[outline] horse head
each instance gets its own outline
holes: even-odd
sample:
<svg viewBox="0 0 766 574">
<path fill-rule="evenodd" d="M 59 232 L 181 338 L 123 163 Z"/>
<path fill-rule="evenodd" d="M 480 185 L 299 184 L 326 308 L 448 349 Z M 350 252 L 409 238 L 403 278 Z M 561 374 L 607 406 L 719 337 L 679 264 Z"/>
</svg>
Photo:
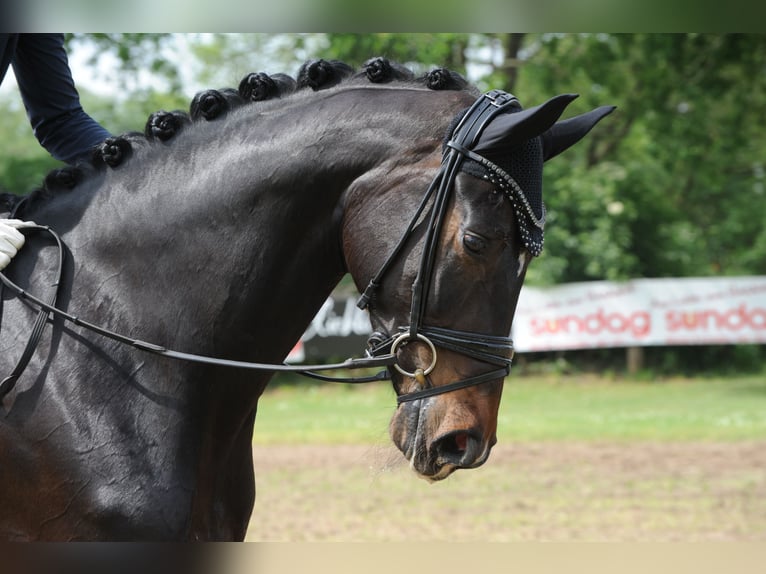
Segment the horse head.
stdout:
<svg viewBox="0 0 766 574">
<path fill-rule="evenodd" d="M 376 234 L 385 238 L 379 246 L 365 253 L 347 246 L 346 257 L 349 269 L 363 293 L 360 306 L 368 308 L 374 332 L 369 341 L 370 354 L 394 353 L 397 361 L 391 375 L 399 403 L 390 423 L 390 436 L 419 476 L 432 481 L 444 479 L 457 469 L 478 467 L 486 461 L 496 440 L 497 416 L 504 382 L 514 351 L 508 336 L 528 263 L 542 251 L 545 210 L 542 198 L 543 163 L 577 142 L 614 107 L 603 107 L 565 121 L 557 121 L 575 95 L 560 95 L 525 111 L 514 96 L 494 90 L 454 117 L 440 150 L 419 165 L 391 171 L 388 180 L 391 188 L 373 205 L 375 230 L 369 218 L 349 217 L 344 230 L 347 245 L 356 233 Z M 410 206 L 411 219 L 401 218 L 403 197 L 422 196 L 419 206 Z"/>
</svg>

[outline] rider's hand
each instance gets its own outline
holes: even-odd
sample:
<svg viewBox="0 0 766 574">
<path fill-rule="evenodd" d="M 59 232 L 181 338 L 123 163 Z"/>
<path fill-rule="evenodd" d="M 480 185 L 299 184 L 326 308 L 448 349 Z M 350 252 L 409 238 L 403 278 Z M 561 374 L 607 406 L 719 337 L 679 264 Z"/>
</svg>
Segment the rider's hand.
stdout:
<svg viewBox="0 0 766 574">
<path fill-rule="evenodd" d="M 12 258 L 23 245 L 25 241 L 24 235 L 18 231 L 18 228 L 36 225 L 32 222 L 27 222 L 15 219 L 0 219 L 0 270 L 4 269 L 10 262 Z"/>
</svg>

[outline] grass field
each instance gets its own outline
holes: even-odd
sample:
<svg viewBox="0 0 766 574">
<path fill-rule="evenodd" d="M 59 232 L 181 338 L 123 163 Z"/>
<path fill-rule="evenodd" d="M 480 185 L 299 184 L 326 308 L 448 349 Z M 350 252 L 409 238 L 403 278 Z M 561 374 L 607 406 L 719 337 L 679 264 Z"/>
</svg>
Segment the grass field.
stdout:
<svg viewBox="0 0 766 574">
<path fill-rule="evenodd" d="M 586 376 L 531 378 L 507 378 L 501 405 L 498 424 L 498 441 L 605 440 L 697 441 L 702 440 L 766 440 L 766 375 L 723 379 L 672 379 L 656 382 L 619 380 L 606 381 Z M 309 382 L 275 386 L 260 399 L 254 439 L 255 444 L 355 444 L 376 443 L 386 436 L 388 422 L 395 405 L 395 396 L 388 383 L 357 385 L 318 384 Z"/>
<path fill-rule="evenodd" d="M 617 542 L 766 541 L 766 378 L 758 376 L 727 379 L 667 380 L 659 382 L 605 381 L 591 377 L 541 378 L 513 377 L 507 380 L 499 418 L 498 443 L 486 464 L 477 470 L 460 471 L 441 483 L 430 484 L 415 477 L 388 438 L 387 425 L 395 404 L 393 392 L 385 382 L 361 387 L 314 383 L 276 386 L 261 398 L 254 436 L 254 456 L 258 496 L 247 539 L 267 541 L 495 541 Z"/>
</svg>

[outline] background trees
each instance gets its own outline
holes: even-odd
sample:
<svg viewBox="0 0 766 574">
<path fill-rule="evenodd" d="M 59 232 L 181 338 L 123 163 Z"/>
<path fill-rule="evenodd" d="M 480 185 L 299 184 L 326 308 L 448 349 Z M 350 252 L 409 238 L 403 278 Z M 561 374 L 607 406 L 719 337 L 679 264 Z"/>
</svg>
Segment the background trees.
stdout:
<svg viewBox="0 0 766 574">
<path fill-rule="evenodd" d="M 546 168 L 545 197 L 548 208 L 545 252 L 531 268 L 529 281 L 534 284 L 636 277 L 766 274 L 766 196 L 764 174 L 766 151 L 766 34 L 449 34 L 254 34 L 244 35 L 92 34 L 69 36 L 70 51 L 92 53 L 85 67 L 98 72 L 115 90 L 109 95 L 90 94 L 79 81 L 86 108 L 114 132 L 141 129 L 148 113 L 161 108 L 186 108 L 193 93 L 203 88 L 233 86 L 249 71 L 296 72 L 301 62 L 309 58 L 341 59 L 358 66 L 371 56 L 383 55 L 423 71 L 436 66 L 448 66 L 466 75 L 482 89 L 499 88 L 514 92 L 527 107 L 560 92 L 575 92 L 581 95 L 569 108 L 567 116 L 609 103 L 619 108 L 582 143 L 559 157 Z M 32 137 L 15 93 L 4 90 L 0 100 L 0 185 L 21 194 L 33 188 L 53 163 Z"/>
<path fill-rule="evenodd" d="M 766 70 L 763 36 L 721 35 L 630 35 L 549 36 L 539 38 L 537 48 L 545 57 L 533 57 L 525 70 L 531 88 L 552 92 L 557 87 L 580 92 L 586 108 L 603 101 L 618 104 L 618 112 L 570 158 L 574 165 L 551 165 L 547 198 L 552 212 L 550 244 L 557 281 L 606 278 L 764 273 L 762 216 L 766 203 L 763 190 L 763 123 Z"/>
</svg>

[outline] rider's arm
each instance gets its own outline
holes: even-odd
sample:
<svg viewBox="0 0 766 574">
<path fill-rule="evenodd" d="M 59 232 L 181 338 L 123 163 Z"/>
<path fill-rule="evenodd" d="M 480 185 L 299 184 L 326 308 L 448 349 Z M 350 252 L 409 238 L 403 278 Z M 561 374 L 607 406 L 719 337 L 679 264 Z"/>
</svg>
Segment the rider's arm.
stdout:
<svg viewBox="0 0 766 574">
<path fill-rule="evenodd" d="M 35 134 L 41 145 L 55 158 L 73 164 L 90 153 L 91 149 L 111 135 L 83 110 L 72 76 L 64 46 L 64 34 L 20 34 L 13 64 L 14 71 L 29 119 Z"/>
</svg>

